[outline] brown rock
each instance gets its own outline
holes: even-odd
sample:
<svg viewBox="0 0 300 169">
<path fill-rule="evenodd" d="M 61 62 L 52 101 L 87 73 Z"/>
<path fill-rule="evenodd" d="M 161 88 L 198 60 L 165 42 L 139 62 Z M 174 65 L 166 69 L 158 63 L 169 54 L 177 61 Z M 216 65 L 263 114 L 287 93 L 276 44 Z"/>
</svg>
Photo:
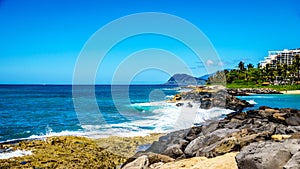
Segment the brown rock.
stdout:
<svg viewBox="0 0 300 169">
<path fill-rule="evenodd" d="M 236 138 L 232 137 L 230 138 L 226 138 L 211 145 L 203 148 L 200 148 L 196 155 L 197 157 L 204 156 L 209 158 L 214 157 L 221 155 L 238 150 L 239 149 L 239 145 Z"/>
<path fill-rule="evenodd" d="M 281 111 L 270 108 L 267 108 L 263 111 L 265 111 L 265 113 L 270 114 L 278 113 Z"/>
<path fill-rule="evenodd" d="M 287 114 L 283 113 L 277 113 L 277 112 L 273 114 L 273 118 L 276 119 L 283 121 L 285 121 L 285 117 L 283 117 Z"/>
</svg>

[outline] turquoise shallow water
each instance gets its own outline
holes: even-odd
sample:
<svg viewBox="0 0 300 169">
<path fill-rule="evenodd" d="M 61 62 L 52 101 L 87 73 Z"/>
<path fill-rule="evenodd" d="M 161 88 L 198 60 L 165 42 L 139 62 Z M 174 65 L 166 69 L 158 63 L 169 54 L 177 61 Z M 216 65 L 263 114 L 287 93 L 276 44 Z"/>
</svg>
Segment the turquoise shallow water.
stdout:
<svg viewBox="0 0 300 169">
<path fill-rule="evenodd" d="M 300 95 L 294 94 L 274 94 L 268 95 L 256 94 L 258 95 L 243 96 L 239 96 L 240 99 L 246 100 L 252 102 L 254 101 L 256 103 L 254 107 L 252 108 L 248 108 L 245 110 L 250 109 L 255 109 L 261 106 L 267 106 L 275 108 L 293 108 L 300 109 Z"/>
</svg>

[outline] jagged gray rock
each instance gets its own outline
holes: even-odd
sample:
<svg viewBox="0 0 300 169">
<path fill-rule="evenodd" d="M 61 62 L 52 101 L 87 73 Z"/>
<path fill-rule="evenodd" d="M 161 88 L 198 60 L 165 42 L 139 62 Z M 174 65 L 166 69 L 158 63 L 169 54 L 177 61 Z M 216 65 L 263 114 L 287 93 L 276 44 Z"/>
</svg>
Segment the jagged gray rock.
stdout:
<svg viewBox="0 0 300 169">
<path fill-rule="evenodd" d="M 251 143 L 251 144 L 245 147 L 237 154 L 236 159 L 237 164 L 239 169 L 262 169 L 260 168 L 269 169 L 281 169 L 285 166 L 286 167 L 290 167 L 295 166 L 295 165 L 299 159 L 299 155 L 297 154 L 300 148 L 299 140 L 292 139 L 290 140 L 285 140 L 284 142 L 280 142 L 268 141 Z M 297 155 L 293 158 L 290 158 L 294 155 Z"/>
<path fill-rule="evenodd" d="M 300 152 L 297 152 L 297 153 L 293 155 L 291 159 L 285 164 L 283 168 L 286 169 L 299 169 L 300 167 Z"/>
</svg>

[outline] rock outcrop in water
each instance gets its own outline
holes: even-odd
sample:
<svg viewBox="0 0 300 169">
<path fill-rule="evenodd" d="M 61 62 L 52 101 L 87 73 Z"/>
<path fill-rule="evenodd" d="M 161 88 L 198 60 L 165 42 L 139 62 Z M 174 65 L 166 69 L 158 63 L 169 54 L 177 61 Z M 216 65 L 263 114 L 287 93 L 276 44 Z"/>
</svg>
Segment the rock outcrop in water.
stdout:
<svg viewBox="0 0 300 169">
<path fill-rule="evenodd" d="M 192 87 L 191 86 L 192 90 L 188 92 L 183 92 L 179 94 L 175 95 L 171 102 L 177 102 L 178 107 L 179 106 L 183 106 L 184 104 L 179 101 L 189 101 L 197 103 L 200 103 L 200 108 L 205 109 L 209 109 L 214 107 L 218 107 L 223 108 L 234 110 L 240 112 L 246 107 L 254 106 L 244 100 L 241 100 L 230 94 L 227 93 L 229 92 L 225 88 L 218 86 L 209 87 L 205 86 L 201 86 L 199 87 Z"/>
<path fill-rule="evenodd" d="M 259 168 L 274 169 L 283 167 L 288 168 L 299 167 L 300 141 L 300 111 L 295 109 L 276 109 L 264 106 L 256 110 L 250 110 L 246 112 L 239 113 L 235 112 L 230 114 L 225 118 L 221 120 L 212 122 L 210 124 L 173 132 L 161 137 L 158 141 L 154 142 L 149 149 L 144 152 L 139 152 L 127 161 L 125 167 L 143 159 L 148 159 L 147 163 L 145 163 L 144 168 L 150 167 L 157 168 L 164 166 L 167 161 L 186 159 L 194 157 L 205 157 L 210 158 L 222 155 L 227 153 L 240 151 L 236 157 L 238 167 L 242 169 L 246 168 Z M 159 159 L 151 160 L 153 156 L 158 157 L 163 154 L 163 159 Z"/>
</svg>

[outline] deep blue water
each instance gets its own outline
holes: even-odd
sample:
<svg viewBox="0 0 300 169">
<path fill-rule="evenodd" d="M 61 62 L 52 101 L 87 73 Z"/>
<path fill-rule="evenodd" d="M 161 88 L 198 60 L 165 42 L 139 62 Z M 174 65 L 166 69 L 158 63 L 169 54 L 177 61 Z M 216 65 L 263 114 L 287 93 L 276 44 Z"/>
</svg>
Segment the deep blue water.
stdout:
<svg viewBox="0 0 300 169">
<path fill-rule="evenodd" d="M 83 129 L 75 111 L 72 98 L 72 85 L 0 85 L 0 141 L 23 138 L 53 133 L 70 134 L 83 131 Z M 142 119 L 148 116 L 151 116 L 151 112 L 146 112 L 138 111 L 133 107 L 129 105 L 122 105 L 122 97 L 117 96 L 114 101 L 118 103 L 114 103 L 111 94 L 111 85 L 100 85 L 95 87 L 95 91 L 98 105 L 106 124 L 115 124 L 113 127 L 109 126 L 109 128 L 117 128 L 112 132 L 119 132 L 118 128 L 124 128 L 126 127 L 118 124 L 129 123 L 135 120 Z M 167 96 L 173 95 L 177 92 L 175 86 L 143 85 L 129 86 L 129 100 L 130 104 L 153 101 L 154 98 L 156 101 L 165 100 Z M 118 94 L 121 96 L 127 91 L 128 86 L 114 86 L 114 93 Z M 120 110 L 117 110 L 115 104 L 117 104 L 124 112 L 120 113 Z M 148 97 L 156 90 L 162 93 L 152 94 L 154 97 Z M 100 128 L 106 125 L 99 123 Z M 128 99 L 123 102 L 128 103 Z M 129 126 L 128 130 L 132 130 Z"/>
</svg>

